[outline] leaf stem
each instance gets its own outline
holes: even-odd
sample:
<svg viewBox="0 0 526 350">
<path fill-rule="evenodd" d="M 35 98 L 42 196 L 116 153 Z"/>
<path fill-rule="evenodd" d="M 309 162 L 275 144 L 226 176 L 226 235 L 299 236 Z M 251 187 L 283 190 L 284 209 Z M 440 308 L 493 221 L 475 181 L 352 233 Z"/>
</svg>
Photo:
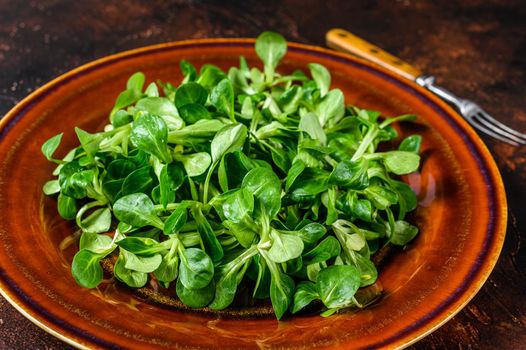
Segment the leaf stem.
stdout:
<svg viewBox="0 0 526 350">
<path fill-rule="evenodd" d="M 368 131 L 362 140 L 359 147 L 358 148 L 354 154 L 351 159 L 351 161 L 355 161 L 359 159 L 364 153 L 372 142 L 373 142 L 376 137 L 378 133 L 378 129 L 376 125 L 372 125 L 368 130 Z"/>
<path fill-rule="evenodd" d="M 76 215 L 76 223 L 81 229 L 82 227 L 82 217 L 86 211 L 97 206 L 103 206 L 107 203 L 101 202 L 103 201 L 95 200 L 97 201 L 90 202 L 86 204 L 82 207 L 79 210 Z"/>
<path fill-rule="evenodd" d="M 203 203 L 206 204 L 208 203 L 208 195 L 209 185 L 213 171 L 215 168 L 217 164 L 217 160 L 216 162 L 212 163 L 207 173 L 204 184 L 203 191 Z"/>
</svg>

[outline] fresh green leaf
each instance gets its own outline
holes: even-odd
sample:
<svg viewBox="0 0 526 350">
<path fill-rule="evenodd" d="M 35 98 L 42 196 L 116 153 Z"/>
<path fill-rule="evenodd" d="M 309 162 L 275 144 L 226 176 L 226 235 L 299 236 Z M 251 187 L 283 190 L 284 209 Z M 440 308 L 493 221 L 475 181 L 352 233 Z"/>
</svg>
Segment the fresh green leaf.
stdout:
<svg viewBox="0 0 526 350">
<path fill-rule="evenodd" d="M 326 234 L 327 230 L 322 224 L 318 223 L 309 223 L 300 229 L 296 231 L 292 231 L 291 233 L 296 235 L 301 238 L 305 245 L 310 247 L 314 245 Z"/>
<path fill-rule="evenodd" d="M 309 66 L 310 72 L 320 91 L 321 97 L 324 97 L 327 93 L 330 87 L 331 80 L 331 76 L 328 70 L 323 65 L 316 63 L 311 63 L 307 65 Z"/>
<path fill-rule="evenodd" d="M 88 250 L 94 253 L 99 254 L 111 252 L 114 248 L 113 241 L 111 237 L 106 235 L 88 232 L 84 232 L 81 236 L 79 243 L 79 250 L 84 250 L 82 249 Z"/>
<path fill-rule="evenodd" d="M 112 218 L 111 213 L 109 208 L 105 207 L 106 208 L 100 208 L 95 210 L 88 216 L 82 220 L 80 226 L 84 232 L 99 233 L 108 232 L 110 228 Z"/>
<path fill-rule="evenodd" d="M 271 260 L 276 263 L 282 263 L 300 256 L 303 250 L 304 246 L 303 242 L 300 237 L 290 234 L 286 234 L 273 230 L 271 234 L 272 240 L 272 244 L 268 252 L 268 255 Z"/>
<path fill-rule="evenodd" d="M 134 288 L 138 288 L 143 287 L 147 283 L 148 277 L 147 273 L 141 272 L 136 271 L 125 268 L 126 262 L 126 256 L 122 250 L 114 266 L 114 274 L 117 279 L 123 282 L 130 287 Z"/>
<path fill-rule="evenodd" d="M 155 277 L 160 281 L 165 283 L 169 283 L 175 280 L 178 276 L 179 258 L 177 254 L 173 254 L 167 253 L 169 254 L 164 255 L 162 259 L 161 263 L 158 267 L 154 272 Z"/>
<path fill-rule="evenodd" d="M 161 170 L 159 178 L 160 194 L 160 201 L 165 209 L 169 203 L 174 202 L 175 198 L 175 192 L 180 188 L 184 181 L 184 172 L 178 165 L 174 164 L 169 164 L 163 166 Z"/>
<path fill-rule="evenodd" d="M 148 97 L 142 99 L 138 101 L 135 107 L 137 110 L 146 112 L 148 114 L 157 116 L 162 118 L 167 125 L 168 129 L 173 130 L 181 129 L 183 126 L 183 122 L 180 117 L 174 103 L 167 98 L 163 97 Z"/>
<path fill-rule="evenodd" d="M 121 92 L 117 98 L 115 102 L 115 104 L 110 115 L 110 120 L 112 121 L 114 116 L 116 112 L 131 105 L 135 103 L 140 99 L 142 98 L 142 94 L 140 91 L 134 90 L 124 90 L 126 91 Z"/>
<path fill-rule="evenodd" d="M 231 124 L 226 126 L 219 130 L 213 139 L 211 145 L 211 154 L 213 163 L 218 162 L 225 154 L 239 150 L 243 147 L 247 136 L 247 128 L 242 124 Z"/>
<path fill-rule="evenodd" d="M 234 113 L 234 95 L 233 88 L 231 82 L 227 79 L 222 79 L 212 90 L 210 96 L 210 103 L 220 112 L 228 116 L 231 120 L 235 122 Z"/>
<path fill-rule="evenodd" d="M 248 220 L 237 223 L 226 220 L 222 223 L 237 240 L 242 247 L 249 248 L 253 244 L 255 239 L 257 235 L 257 231 L 253 230 L 258 227 L 254 227 L 254 224 L 247 223 Z"/>
<path fill-rule="evenodd" d="M 400 181 L 394 180 L 390 182 L 392 189 L 396 192 L 398 196 L 399 212 L 399 218 L 402 220 L 406 213 L 412 211 L 417 208 L 418 201 L 416 195 L 408 184 Z"/>
<path fill-rule="evenodd" d="M 357 267 L 360 272 L 360 276 L 361 280 L 360 283 L 360 287 L 368 286 L 376 282 L 378 275 L 377 270 L 373 262 L 369 259 L 363 256 L 357 252 L 352 252 L 351 250 L 350 255 L 352 263 Z"/>
<path fill-rule="evenodd" d="M 245 176 L 242 183 L 242 188 L 244 188 L 253 194 L 260 208 L 259 210 L 264 212 L 271 218 L 277 214 L 281 206 L 281 184 L 279 179 L 273 171 L 267 168 L 261 167 L 250 170 Z"/>
<path fill-rule="evenodd" d="M 349 213 L 355 217 L 359 219 L 367 222 L 371 222 L 373 218 L 373 207 L 371 201 L 364 199 L 359 199 L 357 195 L 349 191 L 347 195 L 348 206 L 349 208 Z"/>
<path fill-rule="evenodd" d="M 121 249 L 121 253 L 126 256 L 125 263 L 124 267 L 127 269 L 140 272 L 149 273 L 155 271 L 160 265 L 162 261 L 162 257 L 159 253 L 151 256 L 138 256 L 125 250 Z"/>
<path fill-rule="evenodd" d="M 107 173 L 110 178 L 116 179 L 120 179 L 125 178 L 132 172 L 136 169 L 135 163 L 129 160 L 125 159 L 116 159 L 111 162 L 107 167 Z"/>
<path fill-rule="evenodd" d="M 418 232 L 418 228 L 412 225 L 407 222 L 402 220 L 395 221 L 394 231 L 390 238 L 390 243 L 397 245 L 405 245 L 409 243 L 416 236 Z"/>
<path fill-rule="evenodd" d="M 71 220 L 75 218 L 77 211 L 77 207 L 75 199 L 67 196 L 61 193 L 58 195 L 58 199 L 57 208 L 59 213 L 61 217 L 67 220 Z"/>
<path fill-rule="evenodd" d="M 227 192 L 229 189 L 227 172 L 225 162 L 225 157 L 222 157 L 219 163 L 218 172 L 217 177 L 218 175 L 218 182 L 220 187 L 223 192 Z"/>
<path fill-rule="evenodd" d="M 420 152 L 421 143 L 423 138 L 419 135 L 411 135 L 406 138 L 401 142 L 399 146 L 399 150 L 402 151 L 411 152 L 417 154 Z"/>
<path fill-rule="evenodd" d="M 200 209 L 192 208 L 192 214 L 197 224 L 197 228 L 205 249 L 206 253 L 211 257 L 212 261 L 216 262 L 221 260 L 224 255 L 224 251 L 208 221 L 202 213 Z"/>
<path fill-rule="evenodd" d="M 360 285 L 360 273 L 356 267 L 345 265 L 334 265 L 321 270 L 318 274 L 316 282 L 317 290 L 321 300 L 327 308 L 341 308 L 350 306 L 352 304 L 353 298 Z"/>
<path fill-rule="evenodd" d="M 327 125 L 333 125 L 339 121 L 344 115 L 345 111 L 344 96 L 342 91 L 338 89 L 333 89 L 325 95 L 325 96 L 317 106 L 315 112 L 318 115 L 321 126 L 324 127 Z"/>
<path fill-rule="evenodd" d="M 339 255 L 341 251 L 341 247 L 340 244 L 336 238 L 332 236 L 328 236 L 322 241 L 314 248 L 307 253 L 302 256 L 306 264 L 312 264 L 317 263 L 324 262 Z"/>
<path fill-rule="evenodd" d="M 53 159 L 53 155 L 56 150 L 60 144 L 63 134 L 64 133 L 61 133 L 55 136 L 54 136 L 49 139 L 42 145 L 41 150 L 44 155 L 48 160 L 52 161 Z"/>
<path fill-rule="evenodd" d="M 75 126 L 75 131 L 80 142 L 82 147 L 90 159 L 93 159 L 99 148 L 101 142 L 104 137 L 103 134 L 91 134 Z"/>
<path fill-rule="evenodd" d="M 132 122 L 133 121 L 133 117 L 124 110 L 117 110 L 113 116 L 112 125 L 116 128 L 126 125 Z"/>
<path fill-rule="evenodd" d="M 398 203 L 398 195 L 393 191 L 385 187 L 377 185 L 371 185 L 364 190 L 365 194 L 372 203 L 379 209 L 385 209 L 391 205 Z"/>
<path fill-rule="evenodd" d="M 164 233 L 168 235 L 174 234 L 179 232 L 185 224 L 187 220 L 188 216 L 187 211 L 187 204 L 181 203 L 171 214 L 165 222 L 164 225 Z"/>
<path fill-rule="evenodd" d="M 130 76 L 130 77 L 127 82 L 127 90 L 129 90 L 142 91 L 145 81 L 145 75 L 141 72 L 137 72 Z"/>
<path fill-rule="evenodd" d="M 315 114 L 311 112 L 303 115 L 300 120 L 299 124 L 298 129 L 305 132 L 313 139 L 320 141 L 321 145 L 325 145 L 327 141 L 327 137 L 318 118 Z"/>
<path fill-rule="evenodd" d="M 116 217 L 121 221 L 135 227 L 142 227 L 150 225 L 162 229 L 163 227 L 163 223 L 156 214 L 152 201 L 144 193 L 137 193 L 125 196 L 116 201 L 114 204 L 113 210 Z"/>
<path fill-rule="evenodd" d="M 184 82 L 193 81 L 195 80 L 197 76 L 197 72 L 194 66 L 190 63 L 185 60 L 181 60 L 179 65 L 182 73 L 184 76 Z"/>
<path fill-rule="evenodd" d="M 287 51 L 287 44 L 285 39 L 280 34 L 267 31 L 260 34 L 256 40 L 255 49 L 258 56 L 263 62 L 265 67 L 265 76 L 266 82 L 271 82 L 274 77 L 274 73 L 275 69 L 281 60 L 285 55 Z"/>
<path fill-rule="evenodd" d="M 399 151 L 388 151 L 390 152 L 378 153 L 377 152 L 376 156 L 380 156 L 383 160 L 385 165 L 388 170 L 398 175 L 402 175 L 411 173 L 417 170 L 419 165 L 420 159 L 419 155 L 411 152 Z"/>
<path fill-rule="evenodd" d="M 165 246 L 154 239 L 146 237 L 139 237 L 129 236 L 124 238 L 117 241 L 116 244 L 120 247 L 126 250 L 131 253 L 138 255 L 145 256 L 151 256 L 155 255 L 160 252 L 165 250 Z"/>
<path fill-rule="evenodd" d="M 312 199 L 316 195 L 325 191 L 328 189 L 328 185 L 329 173 L 322 169 L 318 168 L 307 167 L 296 179 L 290 189 L 290 195 L 293 200 L 299 202 L 306 200 Z"/>
<path fill-rule="evenodd" d="M 82 249 L 75 254 L 72 264 L 72 274 L 76 282 L 84 288 L 94 288 L 101 283 L 103 276 L 103 270 L 100 264 L 100 260 L 102 259 L 103 255 L 95 253 L 85 249 Z"/>
<path fill-rule="evenodd" d="M 254 287 L 253 296 L 256 299 L 266 299 L 270 297 L 270 284 L 271 282 L 270 271 L 267 267 L 265 260 L 262 256 L 258 254 L 253 257 L 253 265 L 256 264 L 257 268 L 257 272 L 256 283 Z"/>
<path fill-rule="evenodd" d="M 286 274 L 280 273 L 272 276 L 270 287 L 270 295 L 273 308 L 277 319 L 280 320 L 288 309 L 291 303 L 293 297 L 295 285 L 294 280 Z"/>
<path fill-rule="evenodd" d="M 227 75 L 218 67 L 211 64 L 206 64 L 201 67 L 199 79 L 198 77 L 197 82 L 198 83 L 209 91 L 215 86 L 223 79 L 227 78 Z"/>
<path fill-rule="evenodd" d="M 334 168 L 329 177 L 329 183 L 342 187 L 350 189 L 361 190 L 367 188 L 369 185 L 369 179 L 367 171 L 368 167 L 368 163 L 367 160 L 362 159 L 357 161 L 347 160 L 338 163 L 338 165 Z"/>
<path fill-rule="evenodd" d="M 302 173 L 305 168 L 305 164 L 302 160 L 298 159 L 293 162 L 293 163 L 287 174 L 286 185 L 285 190 L 288 191 L 293 184 L 297 177 Z"/>
<path fill-rule="evenodd" d="M 188 146 L 193 146 L 197 143 L 207 142 L 214 137 L 217 132 L 225 126 L 225 125 L 222 121 L 217 119 L 213 119 L 209 120 L 204 119 L 196 122 L 195 124 L 189 125 L 180 130 L 174 130 L 169 132 L 168 142 Z"/>
<path fill-rule="evenodd" d="M 214 298 L 210 304 L 209 307 L 214 310 L 221 310 L 226 308 L 233 302 L 237 288 L 237 275 L 236 271 L 232 272 L 233 271 L 224 271 L 219 275 L 219 279 L 216 281 L 215 290 L 215 294 Z"/>
<path fill-rule="evenodd" d="M 248 190 L 244 188 L 240 188 L 242 189 L 235 190 L 229 193 L 224 200 L 222 206 L 222 212 L 226 219 L 232 221 L 230 222 L 239 223 L 247 219 L 246 218 L 251 216 L 254 209 L 254 197 L 252 193 Z"/>
<path fill-rule="evenodd" d="M 294 294 L 291 311 L 294 314 L 301 310 L 313 301 L 319 299 L 319 296 L 315 284 L 309 281 L 302 281 L 296 286 L 296 290 Z"/>
<path fill-rule="evenodd" d="M 175 159 L 182 162 L 186 172 L 188 176 L 194 177 L 202 174 L 206 172 L 210 165 L 212 161 L 211 156 L 206 152 L 197 152 L 199 153 L 194 153 L 186 155 L 176 155 Z"/>
<path fill-rule="evenodd" d="M 192 104 L 203 105 L 205 104 L 208 98 L 208 93 L 206 89 L 198 83 L 194 82 L 189 82 L 180 86 L 177 90 L 175 96 L 175 105 L 178 109 L 186 105 Z"/>
<path fill-rule="evenodd" d="M 191 104 L 187 104 L 179 108 L 179 112 L 184 121 L 189 124 L 193 124 L 200 120 L 205 119 L 212 119 L 212 114 L 204 106 L 197 104 L 193 103 Z"/>
<path fill-rule="evenodd" d="M 60 185 L 58 180 L 50 180 L 45 183 L 43 187 L 43 192 L 47 195 L 49 196 L 50 195 L 56 194 L 60 192 Z"/>
<path fill-rule="evenodd" d="M 152 176 L 153 169 L 149 166 L 145 166 L 131 172 L 124 180 L 121 187 L 121 195 L 127 195 L 137 193 L 150 193 L 154 186 L 155 180 Z"/>
<path fill-rule="evenodd" d="M 159 91 L 157 85 L 153 82 L 152 81 L 147 87 L 144 93 L 146 96 L 151 97 L 159 97 Z"/>
<path fill-rule="evenodd" d="M 176 285 L 176 291 L 177 295 L 182 302 L 186 305 L 192 308 L 201 308 L 206 306 L 214 299 L 215 291 L 215 286 L 213 281 L 205 287 L 198 289 L 188 289 L 181 281 L 179 278 Z"/>
<path fill-rule="evenodd" d="M 130 134 L 130 140 L 132 144 L 140 150 L 155 156 L 165 163 L 169 163 L 171 160 L 170 152 L 167 146 L 168 132 L 167 126 L 164 120 L 157 116 L 149 114 L 145 114 L 135 121 Z"/>
<path fill-rule="evenodd" d="M 212 261 L 206 253 L 200 249 L 194 248 L 189 248 L 182 251 L 180 255 L 181 263 L 179 269 L 179 279 L 184 286 L 188 289 L 200 289 L 206 287 L 211 281 L 214 275 L 214 266 Z"/>
</svg>

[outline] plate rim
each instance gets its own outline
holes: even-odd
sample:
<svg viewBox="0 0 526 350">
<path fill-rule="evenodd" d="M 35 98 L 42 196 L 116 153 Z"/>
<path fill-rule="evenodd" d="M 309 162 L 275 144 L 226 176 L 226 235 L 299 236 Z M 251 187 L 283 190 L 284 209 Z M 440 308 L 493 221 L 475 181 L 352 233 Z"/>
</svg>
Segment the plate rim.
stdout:
<svg viewBox="0 0 526 350">
<path fill-rule="evenodd" d="M 288 42 L 289 48 L 312 54 L 317 53 L 350 63 L 380 74 L 405 86 L 431 101 L 445 113 L 452 118 L 474 149 L 480 156 L 482 163 L 478 166 L 487 171 L 486 179 L 492 186 L 493 194 L 495 222 L 491 235 L 492 241 L 478 271 L 479 277 L 470 281 L 462 292 L 445 307 L 446 314 L 433 315 L 426 323 L 397 337 L 393 341 L 379 346 L 392 346 L 397 349 L 404 348 L 418 341 L 433 332 L 451 319 L 468 304 L 484 285 L 495 266 L 502 250 L 507 228 L 507 203 L 505 189 L 501 174 L 491 153 L 480 137 L 461 115 L 441 99 L 416 83 L 362 58 L 318 46 L 292 42 Z M 254 44 L 255 38 L 206 38 L 175 41 L 145 46 L 116 53 L 93 60 L 70 70 L 47 82 L 20 101 L 0 119 L 0 138 L 24 115 L 23 110 L 44 96 L 56 86 L 73 78 L 78 75 L 87 74 L 93 69 L 124 59 L 160 51 L 201 45 L 246 46 Z M 9 276 L 0 267 L 0 294 L 25 317 L 45 331 L 65 342 L 80 349 L 97 348 L 101 346 L 87 338 L 82 338 L 47 318 L 19 295 L 10 290 L 13 288 L 6 284 L 5 279 Z M 417 336 L 411 336 L 416 332 Z"/>
</svg>

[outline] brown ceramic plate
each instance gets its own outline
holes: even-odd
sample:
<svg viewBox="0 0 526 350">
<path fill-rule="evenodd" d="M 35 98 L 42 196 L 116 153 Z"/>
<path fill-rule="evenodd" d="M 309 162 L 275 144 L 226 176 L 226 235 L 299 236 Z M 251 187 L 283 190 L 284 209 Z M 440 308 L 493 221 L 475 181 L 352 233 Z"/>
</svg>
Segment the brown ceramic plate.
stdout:
<svg viewBox="0 0 526 350">
<path fill-rule="evenodd" d="M 52 135 L 65 131 L 61 152 L 75 146 L 74 125 L 93 131 L 101 128 L 116 98 L 130 74 L 141 69 L 150 79 L 180 80 L 178 62 L 183 58 L 197 65 L 211 62 L 223 68 L 238 64 L 238 55 L 245 55 L 251 64 L 258 64 L 251 39 L 219 39 L 179 42 L 148 47 L 104 58 L 76 69 L 52 81 L 25 99 L 0 121 L 0 285 L 2 294 L 21 312 L 38 325 L 69 343 L 82 348 L 282 348 L 398 348 L 414 342 L 437 328 L 453 316 L 475 295 L 489 275 L 497 259 L 505 236 L 506 220 L 506 204 L 502 181 L 491 155 L 472 129 L 447 105 L 418 86 L 370 64 L 347 55 L 311 46 L 291 44 L 280 70 L 305 69 L 307 62 L 318 62 L 329 68 L 333 75 L 333 85 L 344 91 L 347 103 L 382 111 L 386 115 L 413 113 L 420 116 L 419 123 L 402 131 L 424 135 L 422 173 L 405 178 L 418 193 L 419 205 L 414 219 L 422 232 L 409 247 L 399 252 L 381 268 L 380 279 L 386 294 L 379 303 L 362 311 L 345 313 L 326 318 L 315 315 L 291 317 L 280 323 L 272 317 L 243 316 L 237 319 L 168 309 L 139 300 L 126 290 L 88 290 L 78 287 L 70 275 L 69 264 L 70 254 L 62 254 L 58 244 L 76 228 L 58 217 L 53 200 L 43 196 L 41 189 L 54 167 L 40 155 L 40 145 Z"/>
</svg>

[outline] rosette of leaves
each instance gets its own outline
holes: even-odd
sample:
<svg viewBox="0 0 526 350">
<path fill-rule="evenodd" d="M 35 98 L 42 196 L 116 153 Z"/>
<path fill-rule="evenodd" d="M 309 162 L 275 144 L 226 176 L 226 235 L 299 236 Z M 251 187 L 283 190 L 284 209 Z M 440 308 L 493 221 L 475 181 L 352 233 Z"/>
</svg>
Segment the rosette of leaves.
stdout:
<svg viewBox="0 0 526 350">
<path fill-rule="evenodd" d="M 281 319 L 287 312 L 296 313 L 315 301 L 325 307 L 324 316 L 349 307 L 361 307 L 365 301 L 356 299 L 358 290 L 376 283 L 378 272 L 370 258 L 384 245 L 407 245 L 419 231 L 404 218 L 418 206 L 415 193 L 398 177 L 419 170 L 421 137 L 413 134 L 394 146 L 398 133 L 392 123 L 415 120 L 411 114 L 386 119 L 377 112 L 345 105 L 343 91 L 331 88 L 331 75 L 325 67 L 316 63 L 308 64 L 308 73 L 297 71 L 282 75 L 277 67 L 287 52 L 287 43 L 280 34 L 265 31 L 257 39 L 254 50 L 263 63 L 263 70 L 250 66 L 242 56 L 238 66 L 225 71 L 209 63 L 197 69 L 187 61 L 180 62 L 183 79 L 176 83 L 147 81 L 141 72 L 132 75 L 109 113 L 110 122 L 103 131 L 92 133 L 76 128 L 79 145 L 62 157 L 54 157 L 64 134 L 52 137 L 42 145 L 42 153 L 57 165 L 52 179 L 42 188 L 47 195 L 56 195 L 58 212 L 65 220 L 75 220 L 82 232 L 77 253 L 72 261 L 72 275 L 81 287 L 94 288 L 102 282 L 104 273 L 100 261 L 110 256 L 115 259 L 113 274 L 117 280 L 133 288 L 143 287 L 153 278 L 164 288 L 174 288 L 183 303 L 193 308 L 207 307 L 218 310 L 230 307 L 241 285 L 246 283 L 255 299 L 270 299 L 277 318 Z"/>
</svg>

